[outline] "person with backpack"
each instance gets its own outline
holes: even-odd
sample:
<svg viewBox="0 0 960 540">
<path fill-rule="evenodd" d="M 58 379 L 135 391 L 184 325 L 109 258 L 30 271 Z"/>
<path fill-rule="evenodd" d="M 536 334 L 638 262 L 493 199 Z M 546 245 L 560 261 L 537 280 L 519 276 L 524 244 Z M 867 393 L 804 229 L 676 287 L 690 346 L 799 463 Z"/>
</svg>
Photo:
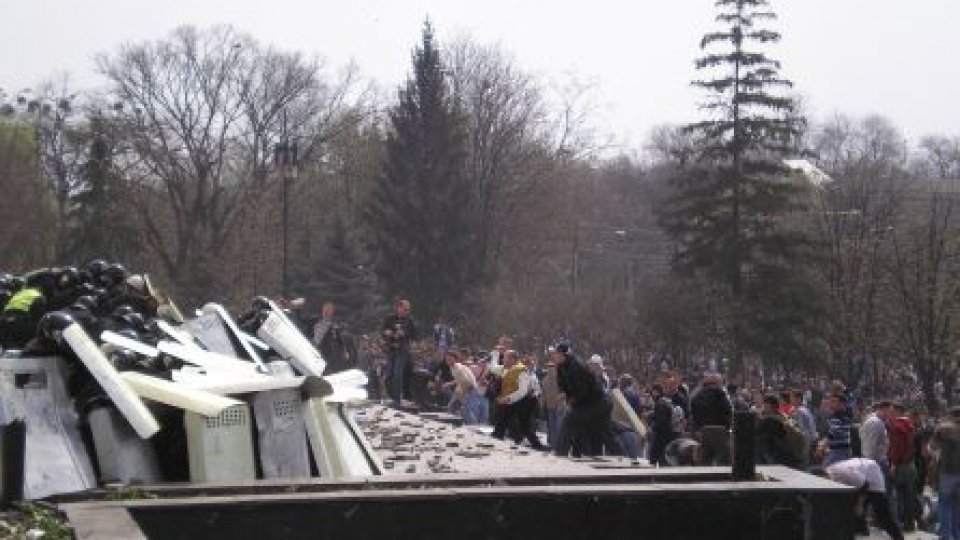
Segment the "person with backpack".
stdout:
<svg viewBox="0 0 960 540">
<path fill-rule="evenodd" d="M 756 433 L 757 439 L 757 463 L 781 465 L 797 469 L 803 468 L 807 450 L 807 446 L 802 432 L 793 421 L 784 416 L 780 412 L 780 400 L 776 395 L 770 394 L 763 398 L 762 413 L 758 421 Z"/>
</svg>

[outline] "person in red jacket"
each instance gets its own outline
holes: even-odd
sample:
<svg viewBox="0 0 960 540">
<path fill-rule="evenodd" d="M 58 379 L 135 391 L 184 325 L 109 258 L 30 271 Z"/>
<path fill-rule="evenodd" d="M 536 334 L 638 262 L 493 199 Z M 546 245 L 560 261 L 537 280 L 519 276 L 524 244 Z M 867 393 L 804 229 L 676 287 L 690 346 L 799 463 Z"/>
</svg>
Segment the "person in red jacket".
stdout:
<svg viewBox="0 0 960 540">
<path fill-rule="evenodd" d="M 915 520 L 919 512 L 919 502 L 914 488 L 917 476 L 914 460 L 915 449 L 913 442 L 916 429 L 902 404 L 894 404 L 892 418 L 887 427 L 890 444 L 888 455 L 894 487 L 896 494 L 897 516 L 905 531 L 914 531 L 916 526 Z"/>
</svg>

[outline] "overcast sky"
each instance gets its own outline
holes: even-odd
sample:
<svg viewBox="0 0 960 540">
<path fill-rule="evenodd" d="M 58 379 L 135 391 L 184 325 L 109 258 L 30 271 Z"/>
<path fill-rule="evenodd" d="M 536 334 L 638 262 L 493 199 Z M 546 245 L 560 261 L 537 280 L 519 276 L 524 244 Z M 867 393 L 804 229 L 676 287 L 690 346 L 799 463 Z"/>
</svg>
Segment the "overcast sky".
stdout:
<svg viewBox="0 0 960 540">
<path fill-rule="evenodd" d="M 0 0 L 1 88 L 11 94 L 59 72 L 69 72 L 75 85 L 87 89 L 104 84 L 93 72 L 93 56 L 125 42 L 160 38 L 179 24 L 207 26 L 227 22 L 268 44 L 322 56 L 335 65 L 355 60 L 365 75 L 390 89 L 410 70 L 410 50 L 417 42 L 423 18 L 429 15 L 441 40 L 466 33 L 482 43 L 499 43 L 523 68 L 549 80 L 562 81 L 568 73 L 595 84 L 599 125 L 629 145 L 638 146 L 652 126 L 662 123 L 681 123 L 695 118 L 701 95 L 689 87 L 700 36 L 713 27 L 713 0 L 595 0 L 589 1 L 467 0 Z M 792 79 L 815 120 L 840 111 L 854 116 L 876 113 L 889 117 L 911 140 L 928 133 L 960 135 L 960 64 L 957 60 L 960 0 L 772 0 L 783 40 L 771 53 L 783 62 L 783 74 Z"/>
</svg>

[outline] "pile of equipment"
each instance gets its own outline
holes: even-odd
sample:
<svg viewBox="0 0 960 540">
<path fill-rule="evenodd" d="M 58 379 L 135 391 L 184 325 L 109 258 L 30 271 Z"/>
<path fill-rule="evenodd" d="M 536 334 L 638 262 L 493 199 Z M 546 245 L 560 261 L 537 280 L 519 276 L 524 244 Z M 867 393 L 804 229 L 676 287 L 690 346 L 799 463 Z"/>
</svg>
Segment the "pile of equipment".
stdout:
<svg viewBox="0 0 960 540">
<path fill-rule="evenodd" d="M 234 482 L 271 478 L 367 476 L 381 474 L 383 467 L 353 419 L 352 409 L 365 399 L 366 375 L 357 369 L 326 375 L 324 359 L 281 309 L 265 297 L 255 299 L 248 310 L 235 320 L 223 306 L 211 302 L 186 319 L 174 304 L 157 293 L 146 274 L 130 273 L 123 265 L 95 259 L 84 268 L 41 269 L 21 276 L 0 273 L 0 426 L 26 424 L 22 454 L 23 495 L 27 500 L 83 490 L 106 484 L 154 483 L 167 481 Z"/>
</svg>

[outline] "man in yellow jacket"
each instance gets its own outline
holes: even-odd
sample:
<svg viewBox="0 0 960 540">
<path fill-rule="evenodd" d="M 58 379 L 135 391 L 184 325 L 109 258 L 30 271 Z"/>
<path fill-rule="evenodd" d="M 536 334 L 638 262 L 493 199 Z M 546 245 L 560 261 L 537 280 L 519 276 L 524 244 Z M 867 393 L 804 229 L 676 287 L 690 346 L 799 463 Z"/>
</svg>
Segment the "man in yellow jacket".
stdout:
<svg viewBox="0 0 960 540">
<path fill-rule="evenodd" d="M 531 414 L 523 414 L 531 404 L 535 406 L 536 398 L 533 394 L 531 377 L 535 377 L 519 359 L 518 353 L 514 350 L 508 350 L 504 356 L 501 390 L 496 401 L 499 407 L 496 424 L 493 433 L 494 437 L 502 440 L 509 429 L 514 440 L 518 445 L 525 437 L 533 449 L 542 450 L 547 449 L 539 440 L 533 427 Z"/>
</svg>

